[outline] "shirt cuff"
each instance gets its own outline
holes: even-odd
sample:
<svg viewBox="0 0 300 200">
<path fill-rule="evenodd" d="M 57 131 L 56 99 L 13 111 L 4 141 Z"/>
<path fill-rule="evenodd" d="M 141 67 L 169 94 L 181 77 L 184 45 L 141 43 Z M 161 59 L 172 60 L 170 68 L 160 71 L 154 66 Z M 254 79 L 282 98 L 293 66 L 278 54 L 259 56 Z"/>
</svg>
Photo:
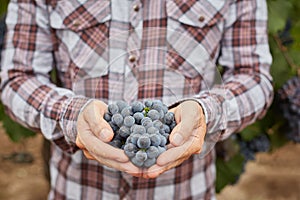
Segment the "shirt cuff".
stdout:
<svg viewBox="0 0 300 200">
<path fill-rule="evenodd" d="M 78 149 L 75 144 L 77 135 L 77 120 L 80 113 L 85 107 L 92 99 L 87 98 L 82 96 L 77 96 L 67 99 L 62 108 L 62 111 L 59 122 L 63 132 L 64 140 L 60 140 L 56 143 L 57 142 L 53 141 L 65 151 L 72 153 L 73 153 Z"/>
</svg>

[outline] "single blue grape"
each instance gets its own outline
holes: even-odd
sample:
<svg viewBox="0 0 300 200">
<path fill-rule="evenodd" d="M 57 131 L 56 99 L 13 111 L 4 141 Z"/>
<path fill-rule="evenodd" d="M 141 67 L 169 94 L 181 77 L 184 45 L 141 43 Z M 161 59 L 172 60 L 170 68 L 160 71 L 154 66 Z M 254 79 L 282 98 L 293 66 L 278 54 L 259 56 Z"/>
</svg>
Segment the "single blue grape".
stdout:
<svg viewBox="0 0 300 200">
<path fill-rule="evenodd" d="M 117 113 L 113 115 L 112 118 L 112 122 L 116 125 L 120 127 L 122 126 L 124 118 L 123 117 L 120 113 Z"/>
<path fill-rule="evenodd" d="M 134 128 L 139 125 L 137 124 L 132 124 L 134 125 L 130 127 L 130 132 L 133 133 L 134 132 Z"/>
<path fill-rule="evenodd" d="M 107 112 L 106 112 L 103 117 L 105 121 L 110 122 L 108 121 L 112 121 L 111 120 L 112 115 Z"/>
<path fill-rule="evenodd" d="M 153 126 L 157 128 L 159 130 L 164 129 L 163 123 L 159 120 L 155 120 L 154 122 L 153 120 Z"/>
<path fill-rule="evenodd" d="M 142 119 L 144 118 L 144 114 L 141 112 L 136 112 L 136 114 L 135 112 L 133 116 L 135 120 L 135 121 L 137 124 L 141 124 Z"/>
<path fill-rule="evenodd" d="M 157 147 L 155 146 L 150 146 L 146 151 L 148 159 L 149 158 L 157 158 L 159 154 L 159 151 Z"/>
<path fill-rule="evenodd" d="M 157 149 L 158 147 L 159 155 L 166 151 L 166 147 L 158 146 Z"/>
<path fill-rule="evenodd" d="M 145 134 L 146 132 L 146 128 L 144 126 L 140 125 L 135 125 L 132 131 L 134 133 Z"/>
<path fill-rule="evenodd" d="M 156 163 L 156 158 L 148 158 L 145 162 L 144 160 L 143 166 L 147 168 L 151 167 L 152 166 Z"/>
<path fill-rule="evenodd" d="M 130 134 L 130 129 L 126 126 L 121 126 L 119 130 L 119 135 L 124 138 L 127 138 Z"/>
<path fill-rule="evenodd" d="M 161 143 L 161 136 L 158 134 L 154 134 L 150 135 L 151 144 L 152 146 L 156 146 L 156 147 L 160 145 Z"/>
<path fill-rule="evenodd" d="M 120 128 L 116 125 L 111 121 L 108 122 L 114 133 L 115 132 Z"/>
<path fill-rule="evenodd" d="M 164 132 L 168 134 L 171 132 L 170 127 L 168 125 L 164 124 L 163 127 L 164 125 Z"/>
<path fill-rule="evenodd" d="M 151 135 L 152 134 L 159 134 L 159 131 L 156 127 L 152 126 L 147 129 L 147 133 Z"/>
<path fill-rule="evenodd" d="M 161 142 L 159 146 L 163 146 L 162 147 L 166 146 L 167 142 L 166 136 L 165 138 L 163 135 L 160 135 Z"/>
<path fill-rule="evenodd" d="M 151 143 L 151 141 L 148 134 L 144 134 L 140 136 L 137 141 L 137 146 L 142 149 L 146 149 L 150 147 Z"/>
<path fill-rule="evenodd" d="M 154 103 L 151 108 L 158 111 L 159 113 L 161 111 L 163 106 L 162 105 L 161 103 Z"/>
<path fill-rule="evenodd" d="M 172 124 L 169 125 L 171 131 L 175 128 L 176 124 L 176 121 L 173 121 Z"/>
<path fill-rule="evenodd" d="M 164 115 L 167 113 L 168 113 L 168 106 L 164 105 L 163 104 L 162 108 Z"/>
<path fill-rule="evenodd" d="M 152 120 L 152 121 L 160 119 L 160 113 L 156 110 L 151 110 L 147 113 L 147 117 L 151 118 Z"/>
<path fill-rule="evenodd" d="M 131 162 L 136 166 L 138 167 L 142 167 L 144 163 L 144 161 L 140 161 L 136 156 L 135 154 L 135 156 L 131 158 Z"/>
<path fill-rule="evenodd" d="M 132 116 L 126 116 L 124 119 L 124 125 L 128 127 L 130 127 L 134 125 L 135 123 L 135 118 Z"/>
<path fill-rule="evenodd" d="M 130 142 L 136 145 L 139 138 L 140 138 L 141 134 L 136 133 L 132 133 L 130 136 L 131 139 Z"/>
<path fill-rule="evenodd" d="M 130 106 L 125 107 L 123 110 L 122 108 L 121 114 L 123 117 L 130 116 L 134 115 L 133 114 L 132 110 Z"/>
<path fill-rule="evenodd" d="M 120 113 L 124 108 L 128 106 L 128 105 L 125 101 L 119 100 L 121 101 L 117 101 L 116 104 L 118 106 L 119 110 Z"/>
<path fill-rule="evenodd" d="M 153 102 L 150 100 L 146 100 L 144 103 L 146 107 L 150 108 L 151 106 L 152 108 Z"/>
<path fill-rule="evenodd" d="M 124 151 L 126 155 L 130 158 L 134 157 L 136 153 L 138 150 L 136 146 L 137 145 L 135 145 L 131 143 L 127 143 L 129 144 L 125 144 L 124 147 Z"/>
<path fill-rule="evenodd" d="M 113 139 L 113 140 L 109 142 L 109 144 L 117 148 L 121 148 L 122 144 L 122 141 L 118 139 Z"/>
<path fill-rule="evenodd" d="M 108 112 L 112 115 L 113 115 L 119 112 L 119 109 L 117 105 L 115 104 L 109 104 L 108 107 Z"/>
<path fill-rule="evenodd" d="M 147 153 L 145 151 L 141 150 L 137 151 L 137 152 L 135 156 L 135 158 L 141 162 L 145 162 L 143 161 L 147 160 Z"/>
<path fill-rule="evenodd" d="M 165 114 L 164 119 L 165 124 L 170 125 L 174 122 L 175 118 L 175 116 L 173 112 L 169 112 Z"/>
<path fill-rule="evenodd" d="M 144 126 L 147 130 L 148 128 L 153 126 L 153 122 L 152 122 L 151 118 L 147 117 L 144 117 L 141 121 L 141 125 Z"/>
<path fill-rule="evenodd" d="M 144 109 L 144 104 L 138 101 L 134 102 L 131 104 L 132 110 L 133 113 L 140 112 L 142 112 Z"/>
</svg>

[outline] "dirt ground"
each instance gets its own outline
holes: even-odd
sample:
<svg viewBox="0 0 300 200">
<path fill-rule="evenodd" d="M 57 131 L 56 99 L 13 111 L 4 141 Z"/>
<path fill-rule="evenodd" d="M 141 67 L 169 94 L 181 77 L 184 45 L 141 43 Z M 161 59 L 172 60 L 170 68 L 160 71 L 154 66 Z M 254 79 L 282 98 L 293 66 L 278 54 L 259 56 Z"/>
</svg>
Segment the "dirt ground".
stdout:
<svg viewBox="0 0 300 200">
<path fill-rule="evenodd" d="M 246 171 L 241 177 L 238 183 L 233 186 L 227 186 L 217 197 L 218 200 L 300 200 L 300 144 L 288 144 L 272 153 L 266 154 L 267 153 L 258 154 L 256 162 L 249 162 L 246 167 Z M 34 157 L 33 163 L 29 164 L 24 164 L 16 163 L 6 157 L 12 153 L 22 150 L 22 145 L 10 142 L 10 141 L 0 127 L 0 139 L 1 143 L 0 148 L 0 200 L 46 200 L 49 189 L 49 185 L 45 178 L 43 168 L 43 163 L 41 155 L 42 137 L 40 136 L 26 140 L 26 150 L 30 152 Z"/>
</svg>

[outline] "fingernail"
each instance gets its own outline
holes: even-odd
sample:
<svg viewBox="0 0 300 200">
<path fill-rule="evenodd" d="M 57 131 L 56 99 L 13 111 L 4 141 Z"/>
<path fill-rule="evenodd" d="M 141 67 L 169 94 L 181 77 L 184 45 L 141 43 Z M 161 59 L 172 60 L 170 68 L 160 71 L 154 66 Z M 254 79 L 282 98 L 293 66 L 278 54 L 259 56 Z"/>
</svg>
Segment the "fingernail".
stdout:
<svg viewBox="0 0 300 200">
<path fill-rule="evenodd" d="M 173 139 L 173 141 L 174 145 L 178 146 L 182 144 L 183 142 L 183 136 L 182 138 L 181 134 L 177 133 L 175 133 Z"/>
<path fill-rule="evenodd" d="M 110 132 L 108 129 L 103 129 L 100 134 L 100 139 L 104 141 L 108 141 L 110 138 L 111 133 Z"/>
</svg>

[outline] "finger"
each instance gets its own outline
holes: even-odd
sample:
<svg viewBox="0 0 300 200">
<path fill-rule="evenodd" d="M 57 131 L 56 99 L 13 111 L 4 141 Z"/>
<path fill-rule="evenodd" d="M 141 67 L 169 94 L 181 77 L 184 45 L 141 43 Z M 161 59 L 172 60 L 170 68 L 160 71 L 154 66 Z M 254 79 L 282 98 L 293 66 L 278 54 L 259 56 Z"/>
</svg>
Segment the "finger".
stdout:
<svg viewBox="0 0 300 200">
<path fill-rule="evenodd" d="M 84 149 L 85 148 L 81 141 L 80 142 L 80 138 L 77 136 L 79 135 L 77 135 L 75 143 L 78 148 L 80 149 Z"/>
<path fill-rule="evenodd" d="M 156 178 L 162 174 L 170 169 L 175 167 L 179 165 L 186 160 L 186 158 L 183 158 L 179 159 L 172 163 L 164 166 L 154 165 L 150 167 L 147 171 L 143 173 L 143 178 Z"/>
<path fill-rule="evenodd" d="M 83 131 L 79 136 L 78 134 L 79 139 L 86 149 L 95 157 L 102 157 L 106 159 L 113 160 L 115 160 L 119 162 L 127 162 L 129 159 L 125 154 L 123 150 L 116 148 L 109 144 L 104 142 L 99 139 L 93 134 L 89 131 Z"/>
<path fill-rule="evenodd" d="M 87 158 L 93 158 L 95 159 L 102 164 L 109 167 L 125 172 L 137 177 L 141 177 L 142 175 L 142 170 L 137 167 L 130 162 L 128 157 L 125 154 L 123 150 L 114 147 L 108 144 L 103 142 L 91 133 L 89 132 L 84 132 L 83 134 L 79 135 L 79 140 L 81 140 L 86 149 L 84 149 L 84 153 Z"/>
<path fill-rule="evenodd" d="M 97 160 L 86 150 L 84 149 L 82 150 L 86 158 L 90 160 Z"/>
<path fill-rule="evenodd" d="M 88 123 L 89 127 L 94 134 L 103 141 L 105 142 L 109 142 L 113 138 L 114 134 L 110 126 L 103 118 L 104 113 L 107 109 L 107 105 L 100 101 L 95 101 L 86 107 L 86 108 L 83 112 L 83 117 L 85 122 Z"/>
<path fill-rule="evenodd" d="M 180 122 L 175 127 L 172 132 L 170 136 L 170 141 L 174 146 L 178 146 L 183 144 L 189 137 L 191 133 L 194 129 L 199 127 L 202 122 L 201 118 L 203 118 L 203 115 L 201 107 L 197 102 L 193 101 L 185 101 L 179 105 L 175 112 L 175 117 L 180 119 Z"/>
<path fill-rule="evenodd" d="M 192 135 L 187 142 L 186 141 L 183 145 L 172 148 L 169 149 L 160 155 L 157 159 L 157 164 L 161 166 L 166 165 L 175 161 L 182 158 L 186 158 L 186 159 L 192 155 L 193 154 L 197 153 L 202 150 L 201 149 L 204 139 Z M 195 130 L 198 131 L 200 130 Z"/>
<path fill-rule="evenodd" d="M 167 151 L 160 155 L 157 159 L 157 165 L 160 166 L 164 166 L 169 164 L 172 163 L 176 162 L 177 160 L 189 158 L 188 157 L 193 154 L 191 153 L 187 153 L 186 148 L 182 145 L 178 147 L 175 147 Z M 190 143 L 189 145 L 191 145 Z M 195 150 L 194 152 L 196 152 Z"/>
</svg>

